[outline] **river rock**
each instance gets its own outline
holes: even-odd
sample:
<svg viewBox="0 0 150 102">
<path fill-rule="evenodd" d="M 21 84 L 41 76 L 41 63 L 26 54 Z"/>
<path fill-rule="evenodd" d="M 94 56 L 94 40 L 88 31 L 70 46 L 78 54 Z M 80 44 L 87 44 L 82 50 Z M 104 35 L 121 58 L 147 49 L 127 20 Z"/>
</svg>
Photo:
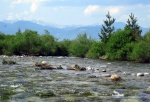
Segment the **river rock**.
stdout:
<svg viewBox="0 0 150 102">
<path fill-rule="evenodd" d="M 85 71 L 87 69 L 84 67 L 80 67 L 80 66 L 76 64 L 74 65 L 73 65 L 67 68 L 68 70 L 72 70 L 81 71 Z"/>
<path fill-rule="evenodd" d="M 79 67 L 81 68 L 77 70 L 81 71 L 85 71 L 87 69 L 84 67 Z"/>
<path fill-rule="evenodd" d="M 50 66 L 50 63 L 49 65 L 47 61 L 43 61 L 41 62 L 37 62 L 36 61 L 35 66 L 39 67 L 46 66 Z"/>
<path fill-rule="evenodd" d="M 144 76 L 144 74 L 142 73 L 137 73 L 138 78 L 139 77 Z"/>
<path fill-rule="evenodd" d="M 120 81 L 121 79 L 121 77 L 117 75 L 111 75 L 110 79 L 113 81 Z"/>
<path fill-rule="evenodd" d="M 106 77 L 111 77 L 111 75 L 109 74 L 102 74 L 99 76 Z"/>
<path fill-rule="evenodd" d="M 57 65 L 57 69 L 63 69 L 63 68 L 60 64 L 58 67 Z"/>
<path fill-rule="evenodd" d="M 49 70 L 56 69 L 58 68 L 47 63 L 47 61 L 43 61 L 41 62 L 36 62 L 35 65 L 36 67 L 40 67 L 41 70 L 46 70 L 44 69 Z"/>
<path fill-rule="evenodd" d="M 102 72 L 106 72 L 106 70 L 102 70 Z"/>
<path fill-rule="evenodd" d="M 144 76 L 149 76 L 150 74 L 148 73 L 144 73 Z"/>
<path fill-rule="evenodd" d="M 75 65 L 71 65 L 73 66 L 70 66 L 66 69 L 71 70 L 76 70 Z"/>
<path fill-rule="evenodd" d="M 48 65 L 48 62 L 46 61 L 42 61 L 41 64 L 44 65 Z"/>
</svg>

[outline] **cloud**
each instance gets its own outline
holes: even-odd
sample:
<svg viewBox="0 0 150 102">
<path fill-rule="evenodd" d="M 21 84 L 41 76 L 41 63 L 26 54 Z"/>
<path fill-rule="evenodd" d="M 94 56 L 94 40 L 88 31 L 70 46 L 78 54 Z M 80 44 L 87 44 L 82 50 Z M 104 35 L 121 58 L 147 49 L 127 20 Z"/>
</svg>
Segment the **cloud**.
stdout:
<svg viewBox="0 0 150 102">
<path fill-rule="evenodd" d="M 89 16 L 87 15 L 92 15 L 97 14 L 98 15 L 100 13 L 107 13 L 109 11 L 111 15 L 115 15 L 120 13 L 120 12 L 124 10 L 124 7 L 122 6 L 105 6 L 93 5 L 89 5 L 84 11 L 84 15 Z"/>
<path fill-rule="evenodd" d="M 18 5 L 26 5 L 24 4 L 28 5 L 26 4 L 30 5 L 30 10 L 31 12 L 35 12 L 38 8 L 41 3 L 44 2 L 49 1 L 47 0 L 12 0 L 11 4 L 9 5 L 12 7 L 16 7 Z M 52 0 L 48 0 L 50 1 Z"/>
<path fill-rule="evenodd" d="M 13 13 L 9 13 L 7 19 L 9 20 L 13 20 L 14 18 Z"/>
<path fill-rule="evenodd" d="M 111 14 L 118 14 L 119 13 L 121 9 L 118 7 L 109 7 L 108 10 Z"/>
<path fill-rule="evenodd" d="M 22 0 L 13 0 L 10 4 L 11 7 L 16 7 L 14 6 L 18 5 L 22 3 Z"/>
<path fill-rule="evenodd" d="M 29 19 L 29 17 L 30 13 L 27 11 L 23 11 L 23 12 L 15 14 L 15 13 L 10 12 L 8 15 L 7 20 L 21 19 L 25 19 L 23 20 L 28 19 Z"/>
<path fill-rule="evenodd" d="M 8 16 L 8 19 L 40 19 L 43 21 L 55 23 L 60 24 L 87 24 L 91 24 L 99 22 L 103 22 L 104 19 L 106 19 L 106 15 L 109 10 L 111 17 L 116 18 L 116 22 L 126 22 L 129 17 L 129 14 L 132 12 L 137 17 L 139 25 L 149 26 L 149 24 L 147 23 L 150 19 L 150 5 L 149 1 L 144 2 L 146 1 L 134 0 L 121 0 L 123 1 L 115 0 L 106 0 L 103 2 L 99 2 L 99 0 L 92 0 L 94 1 L 88 0 L 74 0 L 76 1 L 68 0 L 2 0 L 0 1 L 1 7 L 3 9 L 0 10 L 1 14 L 0 15 L 1 15 L 0 19 L 6 19 Z"/>
<path fill-rule="evenodd" d="M 84 15 L 89 16 L 87 15 L 91 15 L 97 13 L 98 13 L 99 9 L 100 11 L 100 6 L 96 5 L 89 5 L 84 11 Z"/>
<path fill-rule="evenodd" d="M 32 3 L 31 8 L 30 6 L 30 11 L 33 12 L 35 12 L 37 10 L 38 6 L 36 3 Z"/>
</svg>

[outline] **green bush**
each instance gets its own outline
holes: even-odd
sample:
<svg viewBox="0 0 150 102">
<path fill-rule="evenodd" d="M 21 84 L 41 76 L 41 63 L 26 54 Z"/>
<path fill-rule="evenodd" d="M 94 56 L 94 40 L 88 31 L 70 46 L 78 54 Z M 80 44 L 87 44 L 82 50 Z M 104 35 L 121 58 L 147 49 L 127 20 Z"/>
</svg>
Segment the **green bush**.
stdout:
<svg viewBox="0 0 150 102">
<path fill-rule="evenodd" d="M 132 53 L 131 54 L 130 58 L 133 60 L 135 60 L 139 62 L 150 62 L 150 45 L 149 47 L 150 43 L 150 42 L 141 41 L 136 44 L 135 45 Z"/>
<path fill-rule="evenodd" d="M 99 58 L 101 56 L 105 55 L 105 44 L 102 42 L 96 42 L 94 43 L 93 43 L 90 49 L 86 55 L 86 57 L 93 58 Z"/>
<path fill-rule="evenodd" d="M 51 56 L 55 55 L 55 54 L 57 50 L 57 44 L 56 40 L 52 35 L 48 34 L 43 34 L 40 38 L 41 40 L 40 53 L 41 51 L 40 55 Z"/>
<path fill-rule="evenodd" d="M 88 38 L 86 33 L 82 34 L 79 34 L 75 40 L 73 40 L 70 46 L 69 51 L 70 55 L 78 57 L 85 57 L 87 52 L 88 52 L 91 47 L 92 43 L 93 45 L 94 40 L 90 38 Z"/>
<path fill-rule="evenodd" d="M 107 44 L 107 53 L 106 51 L 108 59 L 115 60 L 126 60 L 129 52 L 127 51 L 131 49 L 129 48 L 125 48 L 127 47 L 131 47 L 129 46 L 131 42 L 131 37 L 129 36 L 130 32 L 129 30 L 118 30 L 117 32 L 112 35 Z"/>
<path fill-rule="evenodd" d="M 2 49 L 2 53 L 6 55 L 13 55 L 14 51 L 13 47 L 14 41 L 14 37 L 16 36 L 12 35 L 5 35 L 5 39 L 1 42 Z"/>
<path fill-rule="evenodd" d="M 148 32 L 146 32 L 145 36 L 144 34 L 144 39 L 146 42 L 150 42 L 150 29 Z"/>
<path fill-rule="evenodd" d="M 65 39 L 65 40 L 57 42 L 57 48 L 56 55 L 59 56 L 68 56 L 69 54 L 69 48 L 71 44 L 72 41 Z"/>
</svg>

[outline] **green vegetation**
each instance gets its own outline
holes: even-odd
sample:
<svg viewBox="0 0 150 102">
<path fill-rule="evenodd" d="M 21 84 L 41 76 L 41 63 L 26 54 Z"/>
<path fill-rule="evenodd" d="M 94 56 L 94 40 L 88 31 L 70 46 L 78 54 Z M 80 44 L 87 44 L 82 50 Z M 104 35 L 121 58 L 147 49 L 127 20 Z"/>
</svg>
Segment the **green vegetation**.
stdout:
<svg viewBox="0 0 150 102">
<path fill-rule="evenodd" d="M 100 41 L 95 40 L 90 37 L 86 33 L 78 34 L 78 36 L 73 40 L 63 39 L 65 40 L 60 41 L 49 33 L 49 31 L 45 30 L 45 34 L 40 34 L 39 35 L 37 31 L 26 29 L 23 33 L 19 28 L 15 35 L 9 35 L 1 33 L 0 34 L 0 55 L 24 55 L 45 56 L 74 56 L 79 57 L 98 58 L 102 56 L 103 56 L 109 60 L 128 60 L 140 62 L 150 62 L 150 31 L 149 31 L 143 36 L 141 35 L 141 31 L 140 27 L 137 22 L 137 18 L 135 17 L 133 13 L 130 14 L 124 29 L 120 29 L 116 30 L 113 24 L 115 21 L 115 19 L 111 17 L 109 11 L 106 16 L 107 20 L 104 20 L 104 26 L 103 24 L 101 30 L 98 36 L 100 37 Z"/>
<path fill-rule="evenodd" d="M 107 43 L 109 39 L 114 32 L 113 31 L 115 30 L 114 26 L 111 25 L 115 22 L 115 21 L 114 17 L 112 20 L 110 14 L 109 15 L 109 11 L 107 15 L 106 14 L 107 20 L 104 20 L 104 25 L 102 25 L 101 32 L 99 35 L 100 38 L 102 42 Z"/>
<path fill-rule="evenodd" d="M 131 37 L 129 36 L 130 32 L 130 30 L 120 30 L 116 31 L 109 40 L 107 44 L 107 55 L 109 59 L 112 59 L 123 60 L 128 58 L 128 55 L 130 52 L 128 44 L 130 44 L 131 40 Z"/>
<path fill-rule="evenodd" d="M 75 40 L 73 40 L 71 44 L 69 49 L 70 55 L 71 55 L 79 57 L 85 57 L 87 52 L 88 52 L 92 45 L 94 41 L 94 40 L 89 37 L 89 39 L 86 33 L 83 34 L 79 34 Z"/>
<path fill-rule="evenodd" d="M 102 42 L 94 42 L 91 47 L 90 49 L 86 55 L 86 57 L 93 58 L 99 58 L 99 57 L 104 55 L 105 53 L 105 44 Z"/>
<path fill-rule="evenodd" d="M 141 39 L 141 34 L 142 30 L 140 30 L 140 27 L 137 23 L 137 18 L 134 17 L 134 14 L 131 13 L 131 15 L 129 15 L 129 20 L 128 18 L 127 23 L 124 29 L 126 30 L 130 30 L 130 33 L 131 41 L 134 41 L 132 42 L 139 40 L 140 37 Z"/>
</svg>

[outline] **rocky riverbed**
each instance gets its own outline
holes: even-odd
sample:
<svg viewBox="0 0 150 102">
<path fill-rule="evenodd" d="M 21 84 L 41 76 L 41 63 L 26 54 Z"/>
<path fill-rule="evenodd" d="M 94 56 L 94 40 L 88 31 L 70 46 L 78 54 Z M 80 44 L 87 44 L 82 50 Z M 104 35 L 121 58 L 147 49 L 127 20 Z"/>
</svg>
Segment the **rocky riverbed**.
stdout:
<svg viewBox="0 0 150 102">
<path fill-rule="evenodd" d="M 39 56 L 41 57 L 28 56 L 30 57 L 22 56 L 13 56 L 9 57 L 5 56 L 0 56 L 0 101 L 9 102 L 150 102 L 150 64 L 144 64 L 122 61 L 116 61 L 112 62 L 92 59 L 83 58 L 67 57 L 45 57 Z M 60 66 L 64 69 L 42 69 L 39 67 L 35 66 L 35 62 L 41 62 L 46 61 L 47 63 L 56 67 Z M 75 70 L 68 70 L 72 65 L 77 65 L 87 69 L 83 71 Z M 15 61 L 15 64 L 3 64 L 3 59 L 8 60 Z M 112 80 L 111 77 L 114 76 L 118 76 L 120 80 Z"/>
</svg>

